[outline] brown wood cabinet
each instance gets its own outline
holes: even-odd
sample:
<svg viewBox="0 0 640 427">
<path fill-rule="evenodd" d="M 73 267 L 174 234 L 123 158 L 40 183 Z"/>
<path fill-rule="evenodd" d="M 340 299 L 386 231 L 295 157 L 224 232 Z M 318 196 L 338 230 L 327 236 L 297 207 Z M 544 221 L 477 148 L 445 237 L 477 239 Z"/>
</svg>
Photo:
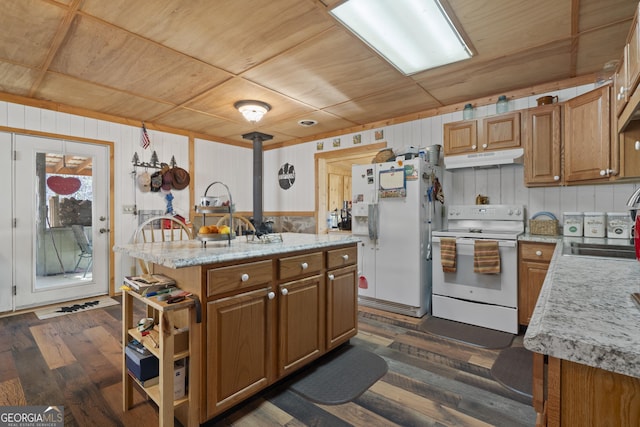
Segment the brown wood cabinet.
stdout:
<svg viewBox="0 0 640 427">
<path fill-rule="evenodd" d="M 553 186 L 562 184 L 561 165 L 561 104 L 551 104 L 529 109 L 523 113 L 524 164 L 525 185 L 530 187 L 539 186 Z"/>
<path fill-rule="evenodd" d="M 287 280 L 278 285 L 278 345 L 279 351 L 278 376 L 284 376 L 306 364 L 320 356 L 325 350 L 324 330 L 325 326 L 325 311 L 324 280 L 322 274 L 324 255 L 321 251 L 292 257 L 283 258 L 279 260 L 279 280 Z"/>
<path fill-rule="evenodd" d="M 307 250 L 220 263 L 174 269 L 154 264 L 154 272 L 165 274 L 175 279 L 180 287 L 202 297 L 201 360 L 200 414 L 199 421 L 203 423 L 321 356 L 330 350 L 346 342 L 357 333 L 356 243 L 328 247 L 324 250 Z"/>
<path fill-rule="evenodd" d="M 520 130 L 520 112 L 510 113 L 492 116 L 474 120 L 469 120 L 447 123 L 444 126 L 444 155 L 454 155 L 503 149 L 516 148 L 521 146 Z"/>
<path fill-rule="evenodd" d="M 571 99 L 564 103 L 563 135 L 564 159 L 563 177 L 566 184 L 577 184 L 590 182 L 607 181 L 618 172 L 611 168 L 610 102 L 610 86 L 604 86 Z"/>
<path fill-rule="evenodd" d="M 536 426 L 561 427 L 608 425 L 626 427 L 634 427 L 640 425 L 640 379 L 569 361 L 535 353 L 534 357 L 533 400 L 535 409 L 538 414 Z"/>
<path fill-rule="evenodd" d="M 518 322 L 522 325 L 528 325 L 532 315 L 550 263 L 556 245 L 555 243 L 533 242 L 521 241 L 518 246 L 519 256 L 518 299 Z"/>
<path fill-rule="evenodd" d="M 623 52 L 620 62 L 614 76 L 614 102 L 616 115 L 619 117 L 626 106 L 637 86 L 640 79 L 640 42 L 638 36 L 639 27 L 638 26 L 638 14 L 636 12 Z"/>
<path fill-rule="evenodd" d="M 640 177 L 640 121 L 634 120 L 618 135 L 619 141 L 620 170 L 619 179 L 630 178 L 634 179 Z"/>
<path fill-rule="evenodd" d="M 264 388 L 272 381 L 273 373 L 271 368 L 273 353 L 271 332 L 273 328 L 273 318 L 271 314 L 274 307 L 269 296 L 272 287 L 268 286 L 256 290 L 245 292 L 229 297 L 217 299 L 207 303 L 206 346 L 205 360 L 206 368 L 206 420 L 244 400 Z"/>
</svg>

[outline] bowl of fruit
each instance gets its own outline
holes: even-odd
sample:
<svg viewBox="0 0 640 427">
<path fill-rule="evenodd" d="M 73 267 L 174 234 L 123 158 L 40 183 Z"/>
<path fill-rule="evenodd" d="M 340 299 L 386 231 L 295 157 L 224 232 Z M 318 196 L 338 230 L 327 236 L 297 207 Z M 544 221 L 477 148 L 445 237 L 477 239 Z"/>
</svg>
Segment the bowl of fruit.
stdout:
<svg viewBox="0 0 640 427">
<path fill-rule="evenodd" d="M 230 226 L 224 225 L 219 226 L 213 225 L 204 225 L 199 228 L 197 237 L 202 240 L 227 240 L 235 237 L 231 232 Z"/>
</svg>

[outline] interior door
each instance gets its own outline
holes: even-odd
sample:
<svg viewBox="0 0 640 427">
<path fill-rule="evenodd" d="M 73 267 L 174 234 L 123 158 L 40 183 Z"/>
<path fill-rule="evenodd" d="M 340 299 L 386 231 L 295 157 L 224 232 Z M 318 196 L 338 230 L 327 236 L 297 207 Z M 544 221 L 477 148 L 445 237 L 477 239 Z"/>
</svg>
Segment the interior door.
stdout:
<svg viewBox="0 0 640 427">
<path fill-rule="evenodd" d="M 109 254 L 108 214 L 109 200 L 109 146 L 25 135 L 13 135 L 15 155 L 13 189 L 13 217 L 15 221 L 13 231 L 13 275 L 16 288 L 14 304 L 17 309 L 105 294 L 108 290 Z"/>
</svg>

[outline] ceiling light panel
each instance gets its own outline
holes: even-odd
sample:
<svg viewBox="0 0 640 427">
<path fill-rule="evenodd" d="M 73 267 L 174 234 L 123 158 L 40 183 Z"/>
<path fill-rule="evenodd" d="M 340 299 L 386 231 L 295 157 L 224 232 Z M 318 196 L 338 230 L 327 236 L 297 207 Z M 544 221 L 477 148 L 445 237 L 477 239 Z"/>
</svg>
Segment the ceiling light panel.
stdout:
<svg viewBox="0 0 640 427">
<path fill-rule="evenodd" d="M 330 11 L 334 17 L 403 73 L 409 75 L 432 68 L 470 58 L 471 52 L 437 0 L 403 0 L 399 1 L 379 0 L 348 0 Z"/>
</svg>

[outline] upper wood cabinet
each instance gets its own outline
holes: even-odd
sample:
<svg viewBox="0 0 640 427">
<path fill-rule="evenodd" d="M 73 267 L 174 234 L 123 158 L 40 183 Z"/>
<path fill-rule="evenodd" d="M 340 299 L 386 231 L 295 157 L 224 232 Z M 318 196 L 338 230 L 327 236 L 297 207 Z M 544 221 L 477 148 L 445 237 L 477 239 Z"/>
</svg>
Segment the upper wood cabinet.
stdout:
<svg viewBox="0 0 640 427">
<path fill-rule="evenodd" d="M 620 172 L 618 178 L 622 179 L 629 178 L 636 178 L 640 177 L 640 121 L 636 120 L 632 120 L 629 124 L 618 136 L 618 146 L 620 162 Z"/>
<path fill-rule="evenodd" d="M 537 186 L 553 186 L 562 184 L 561 167 L 561 104 L 551 104 L 530 109 L 523 113 L 523 133 L 525 185 L 530 187 Z"/>
<path fill-rule="evenodd" d="M 477 151 L 477 132 L 478 124 L 477 120 L 467 120 L 463 121 L 447 123 L 444 126 L 444 155 L 450 155 L 463 154 Z"/>
<path fill-rule="evenodd" d="M 638 25 L 638 15 L 636 12 L 623 52 L 622 57 L 615 74 L 614 79 L 614 100 L 616 115 L 620 116 L 630 99 L 631 95 L 636 88 L 640 79 L 640 41 L 638 37 L 639 26 Z"/>
<path fill-rule="evenodd" d="M 444 126 L 444 155 L 450 155 L 465 154 L 484 151 L 514 148 L 520 147 L 521 143 L 520 136 L 520 112 L 514 112 L 473 120 L 469 120 L 447 123 Z"/>
<path fill-rule="evenodd" d="M 564 118 L 563 122 L 564 130 L 564 183 L 569 184 L 577 184 L 587 182 L 607 181 L 618 173 L 611 166 L 610 103 L 610 86 L 607 85 L 566 101 L 564 105 Z"/>
</svg>

